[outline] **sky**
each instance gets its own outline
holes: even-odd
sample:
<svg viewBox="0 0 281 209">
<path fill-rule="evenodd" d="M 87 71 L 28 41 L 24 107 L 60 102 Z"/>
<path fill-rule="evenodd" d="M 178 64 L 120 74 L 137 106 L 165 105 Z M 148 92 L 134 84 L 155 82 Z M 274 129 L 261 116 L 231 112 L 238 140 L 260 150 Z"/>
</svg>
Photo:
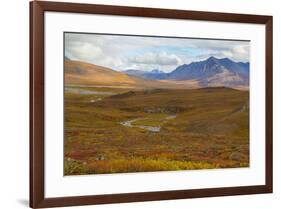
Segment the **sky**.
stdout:
<svg viewBox="0 0 281 209">
<path fill-rule="evenodd" d="M 65 56 L 71 59 L 90 63 L 110 68 L 114 70 L 121 71 L 132 69 L 137 70 L 150 71 L 156 69 L 166 72 L 170 72 L 180 65 L 184 64 L 188 64 L 192 62 L 204 60 L 212 56 L 219 58 L 228 58 L 238 62 L 249 62 L 250 42 L 246 41 L 212 40 L 208 39 L 174 38 L 140 36 L 111 35 L 97 34 L 65 33 Z"/>
</svg>

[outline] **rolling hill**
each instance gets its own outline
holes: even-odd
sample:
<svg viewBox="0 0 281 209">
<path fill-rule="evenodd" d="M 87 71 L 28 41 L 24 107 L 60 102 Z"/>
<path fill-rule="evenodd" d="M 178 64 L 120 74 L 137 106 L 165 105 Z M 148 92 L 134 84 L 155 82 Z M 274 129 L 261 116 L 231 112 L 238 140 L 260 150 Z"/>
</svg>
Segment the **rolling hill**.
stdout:
<svg viewBox="0 0 281 209">
<path fill-rule="evenodd" d="M 181 84 L 173 83 L 169 83 L 156 80 L 149 80 L 134 76 L 127 75 L 126 73 L 116 71 L 109 68 L 104 67 L 92 64 L 79 61 L 73 61 L 68 58 L 64 58 L 64 67 L 65 85 L 83 85 L 116 86 L 122 87 L 145 88 L 185 88 L 185 85 Z"/>
<path fill-rule="evenodd" d="M 103 67 L 100 66 L 87 63 L 78 61 L 74 61 L 67 59 L 66 58 L 64 62 L 65 64 L 65 80 L 66 84 L 72 84 L 95 85 L 108 85 L 106 84 L 115 85 L 133 85 L 136 83 L 136 79 L 133 79 L 129 76 L 125 74 Z"/>
</svg>

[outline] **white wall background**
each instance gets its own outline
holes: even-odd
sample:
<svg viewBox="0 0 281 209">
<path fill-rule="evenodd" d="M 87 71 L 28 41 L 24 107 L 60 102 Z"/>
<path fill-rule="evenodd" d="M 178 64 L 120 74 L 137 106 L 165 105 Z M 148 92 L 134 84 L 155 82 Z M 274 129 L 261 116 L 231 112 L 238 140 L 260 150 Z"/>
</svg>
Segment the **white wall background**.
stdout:
<svg viewBox="0 0 281 209">
<path fill-rule="evenodd" d="M 0 137 L 1 141 L 0 148 L 0 208 L 15 209 L 28 207 L 28 186 L 29 166 L 28 155 L 29 151 L 28 147 L 29 139 L 28 127 L 29 119 L 29 95 L 28 91 L 29 79 L 29 0 L 7 0 L 1 1 L 0 12 L 1 17 L 0 22 L 1 26 L 0 39 L 0 93 L 1 97 L 0 104 Z M 281 22 L 280 1 L 274 0 L 175 0 L 121 0 L 117 1 L 111 0 L 72 0 L 72 2 L 120 5 L 154 7 L 194 10 L 259 14 L 274 15 L 274 178 L 274 194 L 222 197 L 152 202 L 120 204 L 93 206 L 75 207 L 80 208 L 113 209 L 117 208 L 128 209 L 166 209 L 175 208 L 179 209 L 184 208 L 195 209 L 236 209 L 240 208 L 267 209 L 275 209 L 280 208 L 281 202 L 281 169 L 280 165 L 281 157 L 281 153 L 278 149 L 281 145 L 281 131 L 277 124 L 281 124 L 281 98 L 280 94 L 281 84 L 278 79 L 281 78 L 281 63 L 279 58 L 281 55 Z"/>
</svg>

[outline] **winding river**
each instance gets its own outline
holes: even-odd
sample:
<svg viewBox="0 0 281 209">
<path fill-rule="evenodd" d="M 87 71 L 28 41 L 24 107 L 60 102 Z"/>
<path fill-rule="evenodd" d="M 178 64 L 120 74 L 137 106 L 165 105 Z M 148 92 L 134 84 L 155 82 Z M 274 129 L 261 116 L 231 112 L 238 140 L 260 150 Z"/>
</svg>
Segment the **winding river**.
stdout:
<svg viewBox="0 0 281 209">
<path fill-rule="evenodd" d="M 121 125 L 132 128 L 132 127 L 136 127 L 147 130 L 153 132 L 160 132 L 161 130 L 161 126 L 153 126 L 137 125 L 133 125 L 133 123 L 139 120 L 149 119 L 147 118 L 137 118 L 135 119 L 128 120 L 126 121 L 120 122 Z M 176 117 L 176 115 L 170 115 L 166 117 L 162 120 L 165 120 L 164 123 L 168 120 L 175 119 Z"/>
</svg>

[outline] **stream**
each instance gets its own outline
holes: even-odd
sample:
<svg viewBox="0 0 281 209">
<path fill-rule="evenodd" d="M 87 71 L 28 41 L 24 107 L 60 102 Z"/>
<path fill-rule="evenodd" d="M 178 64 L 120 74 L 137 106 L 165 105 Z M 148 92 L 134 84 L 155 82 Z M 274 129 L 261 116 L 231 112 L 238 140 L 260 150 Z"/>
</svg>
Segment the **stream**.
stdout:
<svg viewBox="0 0 281 209">
<path fill-rule="evenodd" d="M 121 125 L 132 128 L 132 127 L 136 127 L 147 130 L 153 132 L 160 132 L 161 130 L 161 126 L 151 126 L 139 125 L 135 125 L 131 124 L 139 120 L 148 119 L 146 118 L 137 118 L 135 119 L 128 120 L 126 121 L 120 122 Z M 163 120 L 168 120 L 175 119 L 176 117 L 176 115 L 172 115 L 165 117 L 165 119 Z M 167 121 L 165 121 L 163 121 L 165 122 Z"/>
</svg>

